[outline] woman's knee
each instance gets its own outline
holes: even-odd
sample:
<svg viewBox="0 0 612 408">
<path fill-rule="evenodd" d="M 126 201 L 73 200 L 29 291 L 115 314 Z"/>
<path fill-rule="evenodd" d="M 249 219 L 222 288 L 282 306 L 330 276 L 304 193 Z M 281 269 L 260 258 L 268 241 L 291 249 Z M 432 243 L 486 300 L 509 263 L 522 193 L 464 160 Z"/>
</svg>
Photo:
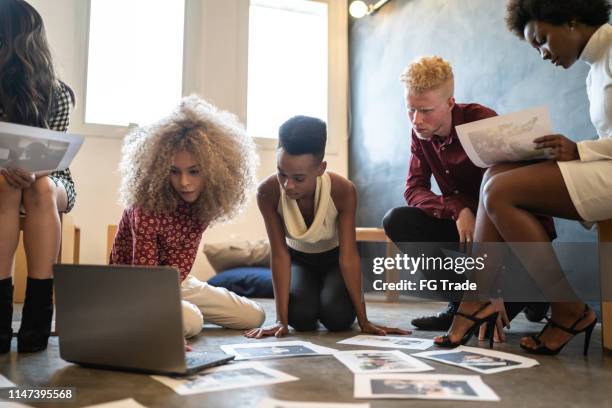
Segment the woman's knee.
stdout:
<svg viewBox="0 0 612 408">
<path fill-rule="evenodd" d="M 183 325 L 184 337 L 189 338 L 199 334 L 202 329 L 204 323 L 203 316 L 201 312 L 197 306 L 191 303 L 182 300 L 182 309 Z"/>
<path fill-rule="evenodd" d="M 350 299 L 337 299 L 337 302 L 330 302 L 321 305 L 319 320 L 328 331 L 342 331 L 349 330 L 355 321 L 356 315 Z"/>
<path fill-rule="evenodd" d="M 216 318 L 214 323 L 219 323 L 225 327 L 238 330 L 244 330 L 259 327 L 264 323 L 266 315 L 262 306 L 258 303 L 245 297 L 237 295 L 235 293 L 228 291 L 228 294 L 233 297 L 234 301 L 227 304 L 225 309 L 221 314 L 226 315 L 218 322 Z"/>
<path fill-rule="evenodd" d="M 485 184 L 491 179 L 497 175 L 517 168 L 526 166 L 532 163 L 527 162 L 517 162 L 515 163 L 499 163 L 492 166 L 487 169 L 483 177 L 482 184 Z"/>
<path fill-rule="evenodd" d="M 240 311 L 240 322 L 239 324 L 241 329 L 248 329 L 252 328 L 259 327 L 264 323 L 266 316 L 265 312 L 262 306 L 258 303 L 254 301 L 251 301 L 251 304 L 247 307 Z"/>
<path fill-rule="evenodd" d="M 320 320 L 324 327 L 329 331 L 344 331 L 349 330 L 355 321 L 356 317 L 355 312 L 349 313 L 344 313 L 340 314 L 335 311 L 329 314 L 321 313 Z"/>
<path fill-rule="evenodd" d="M 505 177 L 501 177 L 499 174 L 491 177 L 484 184 L 482 194 L 482 198 L 483 204 L 489 216 L 493 216 L 498 211 L 500 207 L 508 205 L 512 202 L 512 190 L 509 186 Z"/>
<path fill-rule="evenodd" d="M 318 312 L 317 308 L 296 302 L 289 301 L 288 314 L 289 325 L 297 331 L 311 331 L 316 330 L 317 326 Z"/>
<path fill-rule="evenodd" d="M 518 169 L 533 165 L 539 163 L 531 162 L 518 162 L 516 163 L 500 163 L 488 168 L 483 177 L 482 184 L 482 202 L 488 214 L 491 215 L 497 211 L 501 206 L 505 206 L 509 204 L 515 204 L 520 194 L 520 177 L 517 173 L 522 173 Z M 516 168 L 517 172 L 513 172 Z"/>
<path fill-rule="evenodd" d="M 0 206 L 5 207 L 17 207 L 21 204 L 22 190 L 13 187 L 5 180 L 4 176 L 0 175 Z"/>
<path fill-rule="evenodd" d="M 29 188 L 23 191 L 23 203 L 27 213 L 28 209 L 44 209 L 50 211 L 57 212 L 57 196 L 56 187 L 52 180 L 47 177 L 43 177 L 34 182 Z"/>
</svg>

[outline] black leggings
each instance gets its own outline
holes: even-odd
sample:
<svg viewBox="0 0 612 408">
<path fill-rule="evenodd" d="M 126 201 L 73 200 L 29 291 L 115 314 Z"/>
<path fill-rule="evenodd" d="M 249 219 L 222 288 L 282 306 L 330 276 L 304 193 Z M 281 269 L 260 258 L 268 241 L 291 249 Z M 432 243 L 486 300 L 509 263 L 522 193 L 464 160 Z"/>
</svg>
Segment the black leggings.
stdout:
<svg viewBox="0 0 612 408">
<path fill-rule="evenodd" d="M 451 220 L 434 218 L 418 208 L 414 207 L 405 206 L 391 209 L 387 213 L 383 219 L 383 225 L 387 236 L 395 243 L 410 242 L 435 242 L 442 243 L 459 242 L 459 237 L 455 222 Z"/>
<path fill-rule="evenodd" d="M 297 251 L 289 248 L 291 260 L 291 282 L 288 313 L 289 324 L 297 331 L 311 331 L 316 330 L 318 320 L 330 331 L 339 331 L 348 330 L 354 322 L 356 317 L 355 311 L 339 268 L 339 248 L 323 253 L 310 254 Z"/>
<path fill-rule="evenodd" d="M 383 224 L 386 235 L 393 241 L 401 252 L 416 256 L 421 254 L 435 257 L 444 256 L 440 248 L 450 249 L 455 251 L 459 250 L 459 237 L 455 222 L 447 219 L 438 219 L 430 216 L 419 208 L 406 206 L 390 209 L 383 219 Z M 446 279 L 456 283 L 464 280 L 463 276 L 457 274 L 453 271 L 443 270 L 423 270 L 423 275 L 428 279 Z M 448 292 L 450 296 L 457 292 Z"/>
</svg>

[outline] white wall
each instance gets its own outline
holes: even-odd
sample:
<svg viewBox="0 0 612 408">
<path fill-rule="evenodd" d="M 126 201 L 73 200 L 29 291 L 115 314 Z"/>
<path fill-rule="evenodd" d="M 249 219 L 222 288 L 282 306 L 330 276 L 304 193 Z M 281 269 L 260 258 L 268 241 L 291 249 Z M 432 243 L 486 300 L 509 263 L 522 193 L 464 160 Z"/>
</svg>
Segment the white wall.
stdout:
<svg viewBox="0 0 612 408">
<path fill-rule="evenodd" d="M 72 117 L 70 131 L 86 134 L 85 143 L 71 167 L 78 194 L 76 206 L 72 212 L 75 222 L 81 229 L 81 263 L 98 264 L 106 263 L 106 232 L 108 224 L 117 224 L 123 211 L 117 202 L 117 193 L 120 180 L 117 170 L 124 129 L 83 125 L 83 111 L 87 36 L 88 0 L 30 0 L 31 4 L 39 11 L 45 22 L 50 43 L 61 78 L 75 90 L 78 105 Z M 235 113 L 244 120 L 246 109 L 246 36 L 249 28 L 243 22 L 248 20 L 248 0 L 188 0 L 187 33 L 203 40 L 199 45 L 186 39 L 184 94 L 197 93 L 224 109 Z M 330 2 L 330 65 L 329 82 L 335 86 L 330 90 L 329 141 L 327 157 L 330 168 L 344 175 L 348 174 L 347 153 L 347 21 L 345 0 L 334 1 Z M 265 229 L 253 199 L 246 212 L 227 224 L 214 227 L 205 232 L 203 242 L 224 242 L 230 240 L 265 238 Z M 258 141 L 261 165 L 258 170 L 258 178 L 262 178 L 276 171 L 274 145 L 268 141 Z M 213 273 L 200 251 L 192 272 L 202 278 L 207 278 Z"/>
</svg>

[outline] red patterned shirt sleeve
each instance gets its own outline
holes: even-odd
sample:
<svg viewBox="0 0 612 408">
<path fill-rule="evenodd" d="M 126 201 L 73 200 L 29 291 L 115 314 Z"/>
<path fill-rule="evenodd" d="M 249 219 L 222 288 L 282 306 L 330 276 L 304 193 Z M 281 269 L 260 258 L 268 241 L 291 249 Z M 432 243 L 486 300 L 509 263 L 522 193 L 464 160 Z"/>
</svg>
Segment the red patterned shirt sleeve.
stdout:
<svg viewBox="0 0 612 408">
<path fill-rule="evenodd" d="M 109 264 L 115 264 L 132 265 L 132 251 L 131 216 L 132 210 L 128 208 L 124 210 L 115 235 L 110 255 Z"/>
<path fill-rule="evenodd" d="M 136 207 L 133 211 L 132 238 L 132 255 L 133 265 L 149 265 L 153 266 L 160 265 L 158 242 L 159 219 L 143 209 Z"/>
<path fill-rule="evenodd" d="M 158 232 L 158 219 L 144 210 L 138 207 L 125 209 L 114 240 L 110 261 L 111 264 L 137 265 L 159 265 Z"/>
</svg>

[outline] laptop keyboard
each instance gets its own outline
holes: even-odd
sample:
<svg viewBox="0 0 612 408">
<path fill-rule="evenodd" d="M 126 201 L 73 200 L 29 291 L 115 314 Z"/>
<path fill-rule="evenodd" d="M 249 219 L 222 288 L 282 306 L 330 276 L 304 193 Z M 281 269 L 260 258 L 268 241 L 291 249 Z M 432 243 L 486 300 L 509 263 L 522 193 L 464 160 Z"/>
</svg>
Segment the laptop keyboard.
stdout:
<svg viewBox="0 0 612 408">
<path fill-rule="evenodd" d="M 196 367 L 207 364 L 210 360 L 206 355 L 202 355 L 200 356 L 186 356 L 185 361 L 187 369 L 188 368 Z"/>
</svg>

